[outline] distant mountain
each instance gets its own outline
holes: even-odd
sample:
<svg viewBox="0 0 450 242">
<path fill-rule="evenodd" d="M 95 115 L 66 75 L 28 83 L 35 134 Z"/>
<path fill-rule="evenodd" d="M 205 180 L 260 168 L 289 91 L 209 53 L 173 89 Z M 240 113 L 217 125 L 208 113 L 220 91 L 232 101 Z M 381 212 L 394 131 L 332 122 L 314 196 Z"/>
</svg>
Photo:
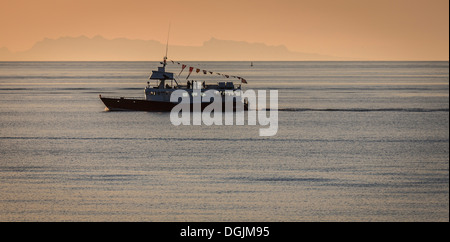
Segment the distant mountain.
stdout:
<svg viewBox="0 0 450 242">
<path fill-rule="evenodd" d="M 150 40 L 134 40 L 122 38 L 108 39 L 98 36 L 91 38 L 82 36 L 78 37 L 64 37 L 57 39 L 45 39 L 36 43 L 31 49 L 21 52 L 11 52 L 6 48 L 0 48 L 0 61 L 148 61 L 161 60 L 165 53 L 166 46 L 158 41 Z M 255 61 L 262 60 L 281 61 L 304 60 L 341 60 L 342 58 L 309 53 L 302 53 L 290 51 L 284 45 L 276 46 L 270 46 L 260 43 L 250 43 L 241 41 L 221 40 L 212 38 L 199 46 L 169 46 L 169 58 L 176 60 L 234 61 Z"/>
</svg>

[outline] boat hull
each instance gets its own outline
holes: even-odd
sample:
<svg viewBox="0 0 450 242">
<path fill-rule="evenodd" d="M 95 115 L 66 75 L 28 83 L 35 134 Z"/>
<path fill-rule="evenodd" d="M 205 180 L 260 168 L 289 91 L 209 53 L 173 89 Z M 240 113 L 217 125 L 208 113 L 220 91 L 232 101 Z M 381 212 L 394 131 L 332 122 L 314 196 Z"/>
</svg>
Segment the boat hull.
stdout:
<svg viewBox="0 0 450 242">
<path fill-rule="evenodd" d="M 170 112 L 177 104 L 177 103 L 153 101 L 143 99 L 121 98 L 115 98 L 101 97 L 100 98 L 106 107 L 110 111 L 136 111 L 159 112 Z M 201 111 L 210 104 L 205 102 L 206 103 L 201 103 Z M 248 110 L 248 105 L 244 102 L 244 110 Z M 233 103 L 233 111 L 236 111 L 236 103 Z M 222 110 L 225 111 L 225 103 L 222 104 Z M 193 110 L 193 105 L 191 104 L 190 110 Z"/>
</svg>

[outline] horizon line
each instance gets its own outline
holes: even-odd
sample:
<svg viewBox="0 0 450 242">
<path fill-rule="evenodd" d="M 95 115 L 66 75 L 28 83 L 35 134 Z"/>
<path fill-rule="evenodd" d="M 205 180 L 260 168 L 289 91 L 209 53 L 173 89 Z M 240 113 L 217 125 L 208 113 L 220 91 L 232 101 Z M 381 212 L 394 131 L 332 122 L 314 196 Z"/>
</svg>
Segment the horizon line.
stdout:
<svg viewBox="0 0 450 242">
<path fill-rule="evenodd" d="M 182 60 L 185 62 L 449 62 L 449 60 Z M 9 60 L 11 61 L 5 60 L 0 60 L 0 63 L 5 62 L 163 62 L 160 60 L 134 60 L 136 61 L 130 60 Z"/>
</svg>

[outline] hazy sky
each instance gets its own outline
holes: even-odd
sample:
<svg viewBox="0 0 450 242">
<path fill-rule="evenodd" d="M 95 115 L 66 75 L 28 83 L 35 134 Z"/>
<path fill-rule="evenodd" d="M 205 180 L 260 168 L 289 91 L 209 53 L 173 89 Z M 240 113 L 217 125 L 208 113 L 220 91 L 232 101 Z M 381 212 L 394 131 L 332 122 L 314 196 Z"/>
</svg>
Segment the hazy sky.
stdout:
<svg viewBox="0 0 450 242">
<path fill-rule="evenodd" d="M 210 0 L 25 0 L 0 0 L 0 47 L 6 47 L 12 51 L 22 51 L 31 48 L 34 43 L 45 38 L 57 38 L 65 36 L 77 36 L 84 35 L 88 37 L 99 35 L 109 39 L 123 37 L 131 39 L 156 40 L 166 43 L 169 24 L 171 22 L 170 44 L 198 46 L 212 37 L 220 39 L 264 43 L 268 45 L 284 45 L 290 50 L 295 51 L 337 56 L 378 60 L 449 60 L 449 0 L 443 0 Z"/>
</svg>

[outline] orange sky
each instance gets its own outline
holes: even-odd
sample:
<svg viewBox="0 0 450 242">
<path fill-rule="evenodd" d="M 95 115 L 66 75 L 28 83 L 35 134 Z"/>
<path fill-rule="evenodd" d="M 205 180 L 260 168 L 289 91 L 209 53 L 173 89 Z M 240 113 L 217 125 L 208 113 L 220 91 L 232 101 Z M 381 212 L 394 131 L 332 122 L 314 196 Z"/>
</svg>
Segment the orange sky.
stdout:
<svg viewBox="0 0 450 242">
<path fill-rule="evenodd" d="M 284 45 L 290 50 L 294 51 L 373 60 L 449 60 L 449 0 L 220 0 L 37 0 L 0 0 L 0 47 L 6 47 L 12 51 L 22 51 L 31 48 L 34 43 L 45 38 L 54 38 L 84 35 L 88 37 L 99 35 L 110 39 L 120 37 L 135 39 L 166 41 L 169 22 L 171 23 L 170 44 L 177 45 L 199 45 L 213 37 L 220 39 L 264 43 L 268 45 Z"/>
</svg>

